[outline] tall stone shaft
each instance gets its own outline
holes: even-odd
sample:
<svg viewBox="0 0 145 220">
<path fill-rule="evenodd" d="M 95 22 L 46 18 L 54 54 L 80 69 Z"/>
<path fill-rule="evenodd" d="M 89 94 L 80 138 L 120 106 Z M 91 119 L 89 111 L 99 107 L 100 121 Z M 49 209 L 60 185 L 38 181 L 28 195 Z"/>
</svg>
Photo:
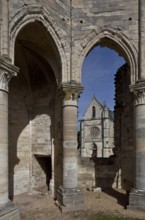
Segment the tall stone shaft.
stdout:
<svg viewBox="0 0 145 220">
<path fill-rule="evenodd" d="M 8 93 L 0 89 L 0 168 L 1 166 L 0 173 L 0 177 L 1 175 L 0 182 L 0 206 L 8 202 Z"/>
<path fill-rule="evenodd" d="M 139 55 L 138 59 L 139 67 L 139 74 L 138 81 L 134 84 L 130 86 L 131 91 L 134 95 L 134 144 L 135 148 L 134 159 L 135 163 L 134 178 L 134 187 L 131 193 L 130 192 L 129 203 L 129 208 L 131 209 L 144 210 L 145 212 L 145 43 L 144 45 L 145 39 L 144 33 L 145 31 L 145 1 L 143 0 L 139 0 Z"/>
<path fill-rule="evenodd" d="M 0 54 L 9 56 L 9 27 L 8 29 L 9 25 L 9 12 L 8 7 L 9 1 L 7 0 L 0 0 L 0 40 L 1 38 L 0 45 Z M 2 20 L 2 24 L 1 22 Z"/>
<path fill-rule="evenodd" d="M 77 101 L 75 100 L 64 100 L 63 105 L 63 187 L 66 188 L 73 188 L 77 187 Z"/>
<path fill-rule="evenodd" d="M 139 78 L 140 76 L 139 80 L 145 80 L 145 43 L 144 45 L 145 39 L 145 34 L 144 36 L 145 30 L 145 1 L 143 0 L 139 0 Z"/>
<path fill-rule="evenodd" d="M 77 174 L 77 118 L 78 98 L 80 91 L 81 93 L 82 88 L 78 85 L 75 83 L 69 83 L 71 84 L 67 84 L 63 85 L 64 100 L 63 101 L 63 173 L 62 186 L 59 187 L 58 192 L 58 201 L 60 205 L 62 211 L 70 211 L 79 210 L 83 209 L 83 196 L 79 188 L 78 189 Z"/>
<path fill-rule="evenodd" d="M 9 171 L 8 162 L 8 84 L 10 80 L 13 76 L 17 74 L 18 70 L 19 69 L 12 65 L 9 59 L 5 57 L 1 57 L 0 60 L 0 218 L 1 220 L 5 219 L 9 220 L 13 218 L 14 219 L 19 220 L 19 213 L 16 206 L 9 199 L 9 180 L 8 169 Z"/>
<path fill-rule="evenodd" d="M 134 95 L 134 136 L 135 152 L 134 156 L 135 162 L 134 183 L 134 188 L 130 194 L 129 203 L 129 208 L 134 209 L 140 210 L 144 210 L 145 212 L 145 82 L 141 81 L 131 86 L 130 87 Z"/>
<path fill-rule="evenodd" d="M 140 87 L 137 99 L 135 101 L 135 110 L 134 108 L 135 116 L 134 118 L 135 122 L 135 133 L 134 131 L 135 139 L 135 147 L 136 145 L 135 154 L 135 168 L 136 166 L 135 173 L 135 189 L 138 190 L 145 190 L 145 151 L 145 86 L 142 90 Z"/>
</svg>

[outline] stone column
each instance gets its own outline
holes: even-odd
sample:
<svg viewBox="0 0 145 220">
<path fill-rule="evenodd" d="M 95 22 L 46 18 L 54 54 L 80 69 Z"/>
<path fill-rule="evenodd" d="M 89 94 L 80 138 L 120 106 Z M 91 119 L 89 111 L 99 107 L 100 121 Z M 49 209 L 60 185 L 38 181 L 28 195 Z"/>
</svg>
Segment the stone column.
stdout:
<svg viewBox="0 0 145 220">
<path fill-rule="evenodd" d="M 10 60 L 6 58 L 1 58 L 0 61 L 0 220 L 6 219 L 8 220 L 13 218 L 14 219 L 15 218 L 16 220 L 19 219 L 19 214 L 17 209 L 15 205 L 10 201 L 9 200 L 9 191 L 8 187 L 9 183 L 8 166 L 8 83 L 11 78 L 18 72 L 18 70 L 15 66 L 11 65 Z"/>
<path fill-rule="evenodd" d="M 145 33 L 144 35 L 145 31 L 145 1 L 143 0 L 139 0 L 139 79 L 144 80 L 145 80 L 145 70 L 144 72 L 145 66 L 145 43 L 144 45 L 145 39 Z"/>
<path fill-rule="evenodd" d="M 129 86 L 134 95 L 134 135 L 135 153 L 134 158 L 135 156 L 135 164 L 134 183 L 134 188 L 130 194 L 129 200 L 129 204 L 128 208 L 133 209 L 141 210 L 145 211 L 145 47 L 144 43 L 145 39 L 145 1 L 143 0 L 139 0 L 139 59 L 138 57 L 139 63 L 139 78 L 137 83 L 133 85 Z"/>
<path fill-rule="evenodd" d="M 3 54 L 8 56 L 9 54 L 9 33 L 8 28 L 9 16 L 9 12 L 8 7 L 9 1 L 7 0 L 0 0 L 0 54 Z"/>
<path fill-rule="evenodd" d="M 129 204 L 128 208 L 132 209 L 141 210 L 145 211 L 145 81 L 140 81 L 134 85 L 130 86 L 132 93 L 133 91 L 134 97 L 134 135 L 135 153 L 134 158 L 135 156 L 135 164 L 134 183 L 134 188 L 130 194 L 129 203 Z"/>
<path fill-rule="evenodd" d="M 63 85 L 64 98 L 63 103 L 63 180 L 62 185 L 58 190 L 58 201 L 60 205 L 62 211 L 66 212 L 67 211 L 72 211 L 79 210 L 83 209 L 83 196 L 79 188 L 78 189 L 77 176 L 77 144 L 78 146 L 77 139 L 77 116 L 78 100 L 78 96 L 82 89 L 83 88 L 79 86 L 81 85 L 71 84 L 67 84 Z"/>
</svg>

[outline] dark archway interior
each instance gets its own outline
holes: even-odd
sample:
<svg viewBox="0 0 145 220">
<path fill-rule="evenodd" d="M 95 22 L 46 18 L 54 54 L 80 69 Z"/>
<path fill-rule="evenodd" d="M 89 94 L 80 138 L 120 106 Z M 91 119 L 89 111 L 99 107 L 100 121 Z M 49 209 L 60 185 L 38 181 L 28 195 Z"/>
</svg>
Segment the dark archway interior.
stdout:
<svg viewBox="0 0 145 220">
<path fill-rule="evenodd" d="M 50 191 L 50 181 L 52 177 L 52 165 L 51 156 L 37 155 L 33 158 L 33 164 L 35 164 L 36 165 L 32 167 L 34 168 L 33 171 L 33 176 L 35 176 L 36 184 L 35 182 L 35 187 L 34 189 L 40 192 L 44 193 L 48 191 L 49 189 Z M 42 179 L 44 183 L 42 184 Z M 45 183 L 46 181 L 46 184 L 43 184 Z M 40 168 L 41 166 L 41 170 Z"/>
<path fill-rule="evenodd" d="M 60 71 L 60 60 L 58 52 L 54 43 L 51 37 L 48 33 L 43 25 L 39 22 L 35 22 L 27 25 L 21 30 L 17 37 L 15 44 L 15 65 L 21 69 L 17 77 L 13 78 L 10 83 L 9 90 L 10 90 L 9 101 L 9 158 L 10 182 L 9 186 L 10 196 L 30 191 L 34 188 L 38 187 L 45 186 L 49 189 L 49 185 L 51 177 L 52 168 L 51 163 L 51 154 L 52 140 L 54 140 L 55 114 L 55 97 L 57 86 L 57 82 L 59 82 L 61 78 Z"/>
</svg>

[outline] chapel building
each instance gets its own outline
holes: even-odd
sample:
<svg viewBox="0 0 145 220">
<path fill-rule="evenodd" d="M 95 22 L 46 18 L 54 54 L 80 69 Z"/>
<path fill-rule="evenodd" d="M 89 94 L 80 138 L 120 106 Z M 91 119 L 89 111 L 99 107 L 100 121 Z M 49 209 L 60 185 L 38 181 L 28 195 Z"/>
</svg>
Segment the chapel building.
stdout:
<svg viewBox="0 0 145 220">
<path fill-rule="evenodd" d="M 83 157 L 92 157 L 105 158 L 110 156 L 113 155 L 114 141 L 114 128 L 113 117 L 113 113 L 105 104 L 101 104 L 96 98 L 94 95 L 83 117 L 80 121 L 80 138 L 81 142 L 80 149 L 82 158 Z"/>
</svg>

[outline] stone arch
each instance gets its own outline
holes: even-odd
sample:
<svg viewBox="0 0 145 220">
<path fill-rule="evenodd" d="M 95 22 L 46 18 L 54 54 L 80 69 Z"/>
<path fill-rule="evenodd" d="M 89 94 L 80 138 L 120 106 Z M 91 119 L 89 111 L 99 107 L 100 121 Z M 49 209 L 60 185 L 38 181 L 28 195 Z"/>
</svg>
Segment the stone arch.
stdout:
<svg viewBox="0 0 145 220">
<path fill-rule="evenodd" d="M 52 38 L 57 48 L 59 54 L 61 66 L 62 66 L 61 70 L 62 78 L 61 82 L 68 81 L 69 81 L 68 67 L 69 65 L 68 64 L 66 55 L 65 50 L 67 50 L 67 46 L 65 41 L 63 39 L 63 35 L 61 31 L 47 10 L 42 7 L 38 6 L 25 6 L 24 8 L 17 13 L 16 14 L 11 21 L 10 24 L 9 33 L 10 31 L 10 58 L 12 59 L 12 63 L 14 63 L 14 51 L 16 38 L 21 29 L 28 24 L 37 21 L 42 23 L 42 24 L 46 29 L 48 33 Z"/>
<path fill-rule="evenodd" d="M 24 70 L 26 74 L 24 80 L 23 74 L 19 74 L 18 77 L 14 78 L 10 85 L 9 84 L 10 90 L 9 100 L 10 108 L 13 106 L 13 96 L 18 98 L 18 94 L 20 94 L 19 99 L 24 108 L 19 107 L 20 113 L 16 116 L 19 117 L 23 110 L 25 112 L 25 116 L 20 119 L 20 126 L 18 126 L 17 131 L 14 137 L 12 133 L 14 129 L 9 126 L 9 133 L 11 137 L 13 136 L 14 144 L 14 158 L 15 156 L 14 164 L 11 159 L 11 171 L 10 175 L 11 175 L 10 187 L 11 195 L 15 194 L 14 182 L 17 174 L 15 172 L 15 166 L 17 163 L 22 164 L 24 159 L 19 155 L 19 162 L 17 159 L 17 152 L 21 147 L 21 141 L 25 132 L 30 125 L 30 120 L 37 124 L 37 118 L 42 121 L 43 125 L 47 122 L 47 127 L 48 131 L 46 140 L 48 145 L 50 149 L 55 139 L 55 147 L 58 141 L 54 129 L 56 121 L 56 117 L 55 106 L 59 106 L 56 96 L 57 96 L 56 92 L 58 87 L 63 81 L 68 80 L 68 62 L 66 56 L 67 45 L 63 40 L 63 35 L 53 19 L 47 10 L 42 7 L 34 6 L 25 6 L 20 11 L 15 14 L 10 23 L 10 57 L 13 63 L 15 62 L 14 58 L 17 53 L 15 49 L 17 43 L 17 39 L 22 39 L 18 37 L 20 37 L 21 33 L 24 33 L 25 28 L 31 30 L 31 27 L 37 23 L 44 30 L 44 34 L 48 35 L 48 44 L 47 43 L 47 37 L 45 43 L 48 45 L 53 41 L 52 49 L 53 55 L 56 60 L 58 64 L 58 74 L 60 74 L 60 78 L 58 77 L 59 80 L 56 83 L 56 77 L 52 78 L 55 73 L 54 68 L 51 72 L 51 65 L 43 54 L 43 48 L 41 49 L 42 43 L 39 48 L 38 44 L 33 44 L 33 37 L 29 42 L 29 38 L 26 38 L 26 44 L 22 42 L 23 46 L 29 48 L 29 54 L 31 54 L 34 60 L 28 59 L 35 62 L 38 66 L 38 70 L 35 74 L 35 78 L 31 71 L 31 76 L 30 76 L 26 65 L 24 65 L 26 69 Z M 42 101 L 41 93 L 37 94 L 38 89 L 36 88 L 37 84 L 34 82 L 38 82 L 42 89 L 43 97 L 46 101 Z M 39 162 L 45 174 L 45 167 L 42 161 L 35 157 L 35 161 Z M 39 108 L 39 101 L 45 103 L 45 106 Z M 11 109 L 11 116 L 10 121 L 14 115 L 13 109 Z M 29 185 L 29 178 L 26 178 L 26 181 Z M 31 89 L 31 84 L 36 87 Z M 54 186 L 52 180 L 52 192 Z M 41 133 L 45 132 L 39 132 L 38 137 Z M 47 45 L 45 53 L 47 53 Z M 33 115 L 31 110 L 33 107 Z M 42 37 L 41 30 L 40 30 L 40 34 Z M 49 70 L 50 75 L 47 75 Z M 23 190 L 28 190 L 27 187 Z M 27 154 L 25 158 L 28 158 Z M 49 177 L 48 173 L 46 176 Z M 35 30 L 33 28 L 33 33 Z M 17 93 L 14 95 L 15 91 Z M 29 78 L 26 77 L 29 75 Z M 24 91 L 19 92 L 20 90 Z M 24 146 L 27 147 L 27 144 Z M 11 146 L 8 147 L 11 149 Z M 21 89 L 21 85 L 23 86 Z M 36 103 L 34 106 L 34 102 Z"/>
<path fill-rule="evenodd" d="M 130 38 L 130 40 L 123 34 L 121 30 L 117 29 L 109 28 L 105 28 L 91 31 L 81 42 L 80 47 L 79 56 L 80 58 L 78 62 L 78 74 L 80 74 L 77 78 L 81 81 L 81 70 L 83 62 L 86 56 L 91 50 L 95 46 L 99 45 L 103 47 L 108 47 L 114 50 L 119 53 L 119 55 L 123 56 L 128 64 L 129 68 L 129 74 L 125 74 L 130 76 L 130 80 L 126 83 L 126 91 L 124 88 L 124 96 L 128 95 L 130 99 L 130 109 L 128 110 L 126 106 L 128 105 L 124 102 L 123 104 L 124 104 L 123 108 L 118 109 L 116 110 L 117 114 L 116 114 L 119 120 L 121 118 L 117 111 L 123 112 L 121 121 L 120 123 L 123 128 L 123 124 L 122 121 L 126 123 L 128 121 L 125 119 L 127 113 L 129 112 L 130 116 L 129 120 L 131 121 L 131 126 L 133 129 L 133 108 L 132 106 L 133 102 L 131 94 L 130 96 L 129 84 L 135 84 L 139 77 L 138 74 L 138 57 L 137 48 L 132 44 L 132 40 Z M 119 138 L 121 137 L 125 138 L 129 139 L 129 134 L 125 137 L 125 135 L 120 132 L 120 134 L 118 134 Z M 115 144 L 114 152 L 116 155 L 118 154 L 117 149 Z M 133 180 L 129 177 L 128 176 L 127 184 L 132 181 Z M 116 165 L 115 168 L 115 172 L 117 171 L 119 174 L 120 170 L 120 169 L 118 169 Z M 130 169 L 134 166 L 131 164 L 129 172 L 130 170 L 132 173 L 132 169 Z M 123 174 L 122 177 L 121 181 L 123 182 L 125 178 L 123 180 Z M 121 170 L 123 168 L 125 167 L 121 166 Z M 117 128 L 115 132 L 118 132 Z M 126 73 L 128 71 L 124 71 L 123 74 L 124 72 Z M 117 125 L 117 121 L 116 119 L 116 123 Z M 132 151 L 133 153 L 133 149 L 132 147 Z M 130 158 L 131 158 L 132 154 L 131 157 L 129 154 Z M 79 68 L 80 65 L 80 70 Z M 125 176 L 126 172 L 124 175 Z"/>
<path fill-rule="evenodd" d="M 81 44 L 81 48 L 79 51 L 79 56 L 78 54 L 79 59 L 76 73 L 80 74 L 79 76 L 78 74 L 78 80 L 81 81 L 81 71 L 83 62 L 86 55 L 90 52 L 92 48 L 98 45 L 100 45 L 104 47 L 108 47 L 115 50 L 115 51 L 119 53 L 119 55 L 123 56 L 129 65 L 130 66 L 131 80 L 131 84 L 135 83 L 138 79 L 138 69 L 137 50 L 133 44 L 131 42 L 120 30 L 116 29 L 112 29 L 104 28 L 104 30 L 94 30 L 89 33 L 82 41 Z"/>
</svg>

